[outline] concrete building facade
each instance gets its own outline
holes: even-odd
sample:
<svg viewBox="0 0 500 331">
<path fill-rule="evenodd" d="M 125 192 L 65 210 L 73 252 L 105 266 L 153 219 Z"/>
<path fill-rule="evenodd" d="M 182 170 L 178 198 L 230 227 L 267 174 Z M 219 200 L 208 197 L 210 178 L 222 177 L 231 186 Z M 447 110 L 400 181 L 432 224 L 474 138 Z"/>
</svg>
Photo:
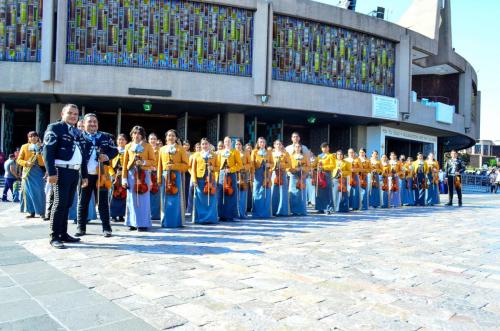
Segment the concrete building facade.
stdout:
<svg viewBox="0 0 500 331">
<path fill-rule="evenodd" d="M 101 128 L 113 134 L 128 132 L 133 125 L 143 125 L 148 132 L 155 132 L 161 136 L 170 128 L 177 128 L 182 136 L 194 141 L 206 136 L 213 142 L 227 135 L 253 142 L 260 136 L 288 141 L 291 131 L 301 132 L 303 142 L 317 151 L 321 142 L 329 141 L 333 148 L 364 147 L 384 153 L 391 151 L 413 155 L 418 151 L 441 152 L 470 147 L 480 135 L 480 93 L 474 68 L 451 47 L 450 0 L 416 0 L 398 24 L 337 7 L 306 0 L 208 0 L 201 2 L 182 0 L 149 1 L 91 0 L 0 0 L 0 60 L 1 150 L 8 153 L 24 142 L 27 131 L 35 129 L 42 134 L 48 123 L 57 120 L 64 103 L 75 103 L 84 111 L 99 114 Z"/>
</svg>

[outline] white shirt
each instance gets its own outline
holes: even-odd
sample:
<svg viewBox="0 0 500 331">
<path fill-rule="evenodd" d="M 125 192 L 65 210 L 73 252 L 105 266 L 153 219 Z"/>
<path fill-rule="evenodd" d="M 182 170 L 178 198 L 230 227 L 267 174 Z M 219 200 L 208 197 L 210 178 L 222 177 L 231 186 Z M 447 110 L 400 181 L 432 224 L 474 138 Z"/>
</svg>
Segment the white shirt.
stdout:
<svg viewBox="0 0 500 331">
<path fill-rule="evenodd" d="M 90 158 L 87 165 L 88 174 L 95 175 L 97 174 L 97 171 L 98 163 L 96 159 L 97 159 L 96 150 L 97 149 L 93 148 L 91 153 Z"/>
<path fill-rule="evenodd" d="M 285 149 L 290 155 L 292 155 L 294 151 L 294 144 L 290 144 L 292 145 L 288 145 Z M 308 156 L 310 154 L 310 150 L 304 145 L 300 145 L 302 146 L 302 151 L 305 156 Z"/>
<path fill-rule="evenodd" d="M 61 165 L 81 165 L 82 163 L 82 156 L 79 145 L 74 140 L 74 148 L 72 158 L 68 161 L 66 161 L 58 159 L 55 160 L 55 164 L 56 166 Z M 69 124 L 67 129 L 71 130 L 71 126 Z"/>
</svg>

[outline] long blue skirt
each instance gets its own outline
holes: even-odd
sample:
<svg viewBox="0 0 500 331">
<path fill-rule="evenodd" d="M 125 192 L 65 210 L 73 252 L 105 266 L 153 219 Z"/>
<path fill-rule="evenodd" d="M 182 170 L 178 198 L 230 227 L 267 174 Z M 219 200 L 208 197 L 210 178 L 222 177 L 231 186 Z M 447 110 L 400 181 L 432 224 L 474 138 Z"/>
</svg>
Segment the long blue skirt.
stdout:
<svg viewBox="0 0 500 331">
<path fill-rule="evenodd" d="M 182 176 L 179 171 L 172 171 L 176 176 L 175 184 L 178 188 L 178 192 L 174 195 L 169 195 L 165 194 L 165 188 L 167 171 L 163 171 L 162 177 L 162 184 L 160 189 L 161 195 L 162 209 L 161 226 L 165 228 L 176 228 L 184 226 L 185 218 L 185 203 L 184 198 L 185 194 L 184 187 L 184 181 Z"/>
<path fill-rule="evenodd" d="M 112 190 L 110 190 L 110 197 L 111 195 L 110 202 L 110 217 L 113 218 L 123 217 L 125 216 L 126 206 L 126 198 L 124 199 L 119 199 L 113 198 L 112 194 Z"/>
<path fill-rule="evenodd" d="M 143 194 L 137 194 L 134 189 L 135 181 L 134 174 L 134 170 L 132 169 L 128 171 L 128 186 L 126 202 L 127 208 L 125 223 L 126 226 L 141 227 L 152 227 L 150 205 L 150 193 L 149 191 Z M 145 178 L 149 188 L 151 186 L 151 180 L 149 171 L 145 171 L 146 173 Z"/>
<path fill-rule="evenodd" d="M 68 219 L 71 220 L 77 220 L 78 204 L 78 199 L 80 187 L 78 187 L 75 193 L 75 195 L 71 206 L 69 210 Z M 95 197 L 93 193 L 89 202 L 87 221 L 93 220 L 97 220 L 97 215 L 95 201 Z"/>
<path fill-rule="evenodd" d="M 415 193 L 413 189 L 413 179 L 414 178 L 410 177 L 406 179 L 408 185 L 407 194 L 407 205 L 410 206 L 414 206 L 415 204 Z"/>
<path fill-rule="evenodd" d="M 158 193 L 150 193 L 150 199 L 151 219 L 153 220 L 159 220 L 161 219 L 160 200 L 161 196 L 160 192 L 156 192 Z"/>
<path fill-rule="evenodd" d="M 422 173 L 417 173 L 417 190 L 413 191 L 415 192 L 415 205 L 420 206 L 425 206 L 425 203 L 426 189 L 423 189 L 422 186 L 423 180 L 425 179 L 425 175 Z"/>
<path fill-rule="evenodd" d="M 306 197 L 307 202 L 312 204 L 314 205 L 316 204 L 315 187 L 312 183 L 312 178 L 309 176 L 308 175 L 305 181 L 306 183 L 306 188 L 307 192 Z"/>
<path fill-rule="evenodd" d="M 317 188 L 317 193 L 316 200 L 315 209 L 321 212 L 331 212 L 334 210 L 333 203 L 333 199 L 332 184 L 331 175 L 329 172 L 325 172 L 325 175 L 327 184 L 326 188 Z"/>
<path fill-rule="evenodd" d="M 376 208 L 380 207 L 381 203 L 380 185 L 379 174 L 369 174 L 368 178 L 369 196 L 369 206 Z M 375 188 L 373 185 L 374 181 L 376 184 Z"/>
<path fill-rule="evenodd" d="M 426 204 L 428 205 L 432 205 L 439 204 L 439 189 L 438 184 L 434 184 L 433 182 L 432 173 L 428 173 L 427 178 L 429 183 L 429 187 L 427 191 L 426 198 Z"/>
<path fill-rule="evenodd" d="M 33 165 L 27 177 L 22 180 L 22 192 L 20 202 L 20 208 L 21 212 L 25 212 L 34 214 L 43 215 L 45 214 L 45 192 L 44 173 L 38 165 Z"/>
<path fill-rule="evenodd" d="M 223 220 L 232 220 L 239 217 L 238 191 L 236 177 L 236 173 L 226 173 L 226 170 L 222 170 L 219 174 L 218 183 L 218 211 L 219 217 Z M 229 195 L 225 194 L 223 188 L 224 178 L 226 175 L 230 176 L 232 182 L 233 194 Z"/>
<path fill-rule="evenodd" d="M 342 192 L 339 190 L 340 178 L 335 178 L 332 180 L 333 184 L 332 192 L 333 198 L 333 202 L 335 207 L 335 211 L 338 212 L 349 212 L 349 199 L 348 192 Z M 342 178 L 344 186 L 347 188 L 347 179 L 344 177 Z"/>
<path fill-rule="evenodd" d="M 350 180 L 348 184 L 349 198 L 349 208 L 353 209 L 354 210 L 359 210 L 360 206 L 360 202 L 359 181 L 359 177 L 358 175 L 354 175 L 355 181 L 356 181 L 356 185 L 354 186 L 350 186 Z"/>
<path fill-rule="evenodd" d="M 189 190 L 187 196 L 188 197 L 186 211 L 187 213 L 191 213 L 193 210 L 194 189 L 194 186 L 192 181 L 190 178 L 189 185 Z"/>
<path fill-rule="evenodd" d="M 289 197 L 288 188 L 288 177 L 285 171 L 281 172 L 282 181 L 282 185 L 275 185 L 274 181 L 277 175 L 276 172 L 273 172 L 272 177 L 271 195 L 272 197 L 272 211 L 273 215 L 278 216 L 288 216 L 290 213 Z"/>
<path fill-rule="evenodd" d="M 366 186 L 364 189 L 359 182 L 360 205 L 360 209 L 363 210 L 367 210 L 368 208 L 368 199 L 369 191 L 368 180 L 366 180 Z"/>
<path fill-rule="evenodd" d="M 238 200 L 239 218 L 241 219 L 245 219 L 247 216 L 247 205 L 248 197 L 247 199 L 249 188 L 249 186 L 248 185 L 246 190 L 241 190 L 238 188 L 239 199 Z"/>
<path fill-rule="evenodd" d="M 197 187 L 194 187 L 193 206 L 193 210 L 192 219 L 195 224 L 214 224 L 218 223 L 218 203 L 217 194 L 208 196 L 202 192 L 206 182 L 205 177 L 197 179 Z"/>
<path fill-rule="evenodd" d="M 390 207 L 397 208 L 397 207 L 401 207 L 401 193 L 400 186 L 399 189 L 396 191 L 391 191 L 390 194 Z M 397 181 L 398 185 L 399 185 L 399 177 L 397 176 L 395 177 L 390 177 L 389 180 L 389 188 L 393 187 L 392 186 L 392 182 L 393 180 Z"/>
<path fill-rule="evenodd" d="M 252 216 L 255 218 L 268 218 L 272 216 L 271 190 L 272 189 L 263 187 L 264 171 L 265 168 L 263 164 L 261 167 L 255 170 L 255 174 L 253 186 L 253 201 Z"/>
<path fill-rule="evenodd" d="M 296 185 L 299 179 L 298 175 L 292 173 L 289 178 L 289 185 L 290 207 L 290 211 L 292 215 L 307 215 L 307 194 L 306 190 L 302 189 L 303 190 L 297 189 Z M 307 190 L 307 184 L 306 187 Z"/>
</svg>

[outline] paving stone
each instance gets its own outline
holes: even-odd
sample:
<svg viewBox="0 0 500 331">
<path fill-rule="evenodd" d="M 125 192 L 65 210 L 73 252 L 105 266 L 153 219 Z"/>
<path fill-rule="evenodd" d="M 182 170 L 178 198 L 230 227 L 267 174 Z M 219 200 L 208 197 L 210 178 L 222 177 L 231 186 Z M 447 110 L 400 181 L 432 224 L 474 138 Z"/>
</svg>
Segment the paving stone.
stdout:
<svg viewBox="0 0 500 331">
<path fill-rule="evenodd" d="M 92 331 L 153 331 L 158 329 L 148 324 L 142 320 L 138 318 L 132 318 L 117 322 L 92 328 L 87 329 L 85 330 Z"/>
<path fill-rule="evenodd" d="M 60 311 L 55 311 L 51 313 L 65 326 L 72 330 L 80 330 L 104 325 L 130 318 L 131 314 L 115 305 L 107 303 L 95 305 Z"/>
<path fill-rule="evenodd" d="M 14 321 L 0 323 L 0 331 L 32 331 L 34 330 L 39 331 L 56 331 L 65 330 L 65 328 L 55 321 L 48 315 L 39 315 L 41 316 L 28 317 Z"/>
<path fill-rule="evenodd" d="M 109 300 L 98 294 L 94 292 L 87 289 L 82 289 L 80 290 L 63 292 L 38 296 L 37 299 L 42 306 L 46 309 L 52 312 L 63 311 L 71 309 L 77 309 L 83 307 L 109 303 Z"/>
<path fill-rule="evenodd" d="M 20 300 L 8 302 L 0 304 L 0 322 L 17 321 L 15 320 L 23 319 L 29 317 L 40 316 L 46 314 L 46 313 L 39 304 L 35 301 L 31 299 L 23 299 L 25 300 Z"/>
<path fill-rule="evenodd" d="M 65 292 L 72 291 L 85 288 L 85 287 L 76 281 L 70 278 L 61 278 L 63 279 L 47 280 L 48 281 L 35 282 L 22 285 L 29 293 L 30 295 L 35 296 L 49 295 L 48 294 Z"/>
<path fill-rule="evenodd" d="M 0 289 L 2 288 L 14 286 L 15 284 L 10 277 L 6 276 L 0 276 Z"/>
<path fill-rule="evenodd" d="M 149 305 L 142 308 L 135 310 L 134 313 L 137 316 L 153 326 L 161 330 L 174 328 L 186 324 L 189 320 L 169 309 L 177 307 L 178 306 L 167 308 L 161 307 L 157 305 Z M 193 314 L 197 314 L 194 311 Z"/>
<path fill-rule="evenodd" d="M 10 287 L 0 288 L 0 304 L 16 301 L 25 299 L 29 299 L 30 297 L 26 292 L 25 290 L 18 286 L 12 286 Z"/>
</svg>

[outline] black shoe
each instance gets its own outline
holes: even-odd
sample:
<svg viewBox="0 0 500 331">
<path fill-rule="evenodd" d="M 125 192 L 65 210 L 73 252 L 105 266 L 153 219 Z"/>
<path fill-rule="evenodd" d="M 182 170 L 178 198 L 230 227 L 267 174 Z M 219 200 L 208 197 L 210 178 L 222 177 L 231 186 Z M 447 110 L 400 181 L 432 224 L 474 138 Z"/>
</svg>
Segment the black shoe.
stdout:
<svg viewBox="0 0 500 331">
<path fill-rule="evenodd" d="M 118 220 L 118 222 L 125 222 L 124 217 L 119 217 Z"/>
<path fill-rule="evenodd" d="M 107 231 L 103 231 L 103 236 L 107 238 L 111 237 L 112 236 L 112 232 L 109 230 L 105 230 Z"/>
<path fill-rule="evenodd" d="M 462 202 L 459 202 L 458 206 L 461 207 L 462 207 Z"/>
<path fill-rule="evenodd" d="M 35 214 L 33 213 L 31 213 L 27 215 L 26 214 L 25 218 L 34 218 L 35 216 Z"/>
<path fill-rule="evenodd" d="M 138 230 L 140 232 L 147 232 L 148 228 L 146 227 L 139 227 Z"/>
<path fill-rule="evenodd" d="M 45 220 L 45 215 L 43 214 L 41 214 L 39 215 L 42 220 Z"/>
<path fill-rule="evenodd" d="M 133 231 L 137 230 L 137 228 L 132 226 L 129 226 L 129 231 Z"/>
<path fill-rule="evenodd" d="M 80 242 L 80 240 L 82 239 L 73 237 L 68 234 L 61 236 L 61 241 L 64 242 L 69 243 L 73 243 Z"/>
<path fill-rule="evenodd" d="M 86 231 L 84 230 L 78 229 L 76 233 L 75 234 L 76 237 L 81 237 L 86 235 Z M 79 238 L 78 240 L 80 240 Z"/>
<path fill-rule="evenodd" d="M 454 204 L 451 202 L 449 202 L 444 205 L 448 206 L 452 206 Z"/>
<path fill-rule="evenodd" d="M 57 249 L 65 249 L 66 247 L 62 241 L 58 240 L 51 240 L 50 243 L 51 246 Z"/>
</svg>

